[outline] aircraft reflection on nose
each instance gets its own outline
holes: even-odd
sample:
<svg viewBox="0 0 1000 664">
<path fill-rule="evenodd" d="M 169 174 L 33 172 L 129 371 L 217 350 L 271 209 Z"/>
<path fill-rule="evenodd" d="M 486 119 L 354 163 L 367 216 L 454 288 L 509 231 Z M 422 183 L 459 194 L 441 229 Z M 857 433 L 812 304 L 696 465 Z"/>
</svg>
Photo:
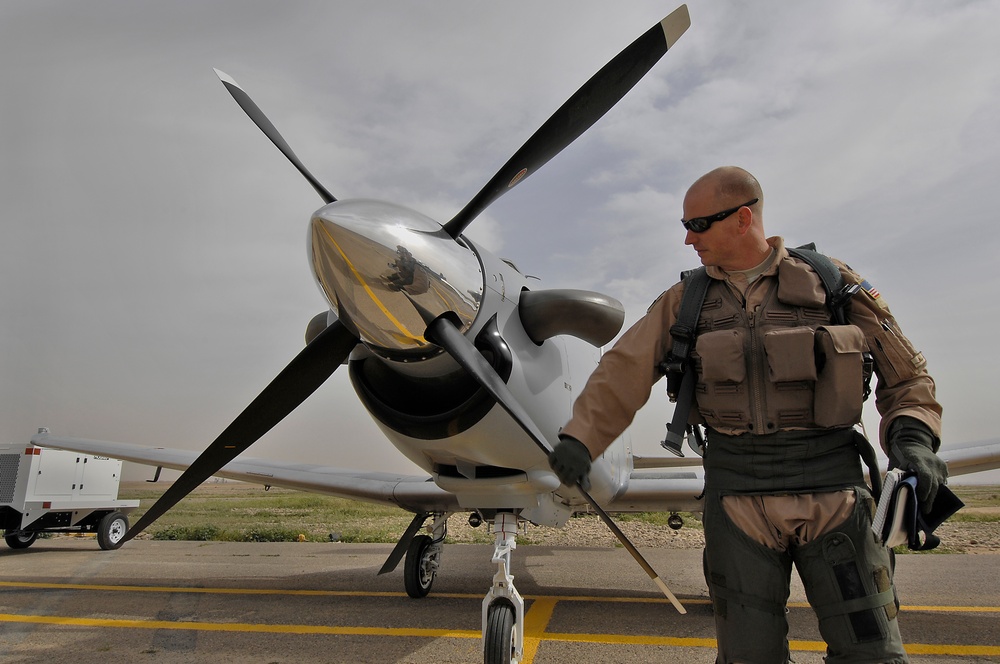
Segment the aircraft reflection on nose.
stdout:
<svg viewBox="0 0 1000 664">
<path fill-rule="evenodd" d="M 438 353 L 439 349 L 422 338 L 426 324 L 413 304 L 436 316 L 448 312 L 454 313 L 465 332 L 475 319 L 482 297 L 484 280 L 479 260 L 471 249 L 443 232 L 439 223 L 417 212 L 392 204 L 371 200 L 336 201 L 318 210 L 312 217 L 310 228 L 310 259 L 315 277 L 323 293 L 342 321 L 355 328 L 361 340 L 375 352 L 391 359 L 416 359 Z"/>
</svg>

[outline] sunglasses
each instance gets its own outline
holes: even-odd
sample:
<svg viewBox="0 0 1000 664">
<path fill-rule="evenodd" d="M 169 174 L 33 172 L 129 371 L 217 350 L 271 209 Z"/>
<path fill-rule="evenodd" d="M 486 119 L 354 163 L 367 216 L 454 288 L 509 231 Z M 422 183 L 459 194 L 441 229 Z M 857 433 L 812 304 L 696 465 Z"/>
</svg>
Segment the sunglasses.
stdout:
<svg viewBox="0 0 1000 664">
<path fill-rule="evenodd" d="M 692 218 L 687 220 L 680 220 L 685 229 L 696 233 L 700 233 L 708 230 L 714 223 L 722 220 L 746 206 L 750 206 L 758 202 L 759 198 L 755 198 L 747 202 L 738 206 L 708 216 Z"/>
</svg>

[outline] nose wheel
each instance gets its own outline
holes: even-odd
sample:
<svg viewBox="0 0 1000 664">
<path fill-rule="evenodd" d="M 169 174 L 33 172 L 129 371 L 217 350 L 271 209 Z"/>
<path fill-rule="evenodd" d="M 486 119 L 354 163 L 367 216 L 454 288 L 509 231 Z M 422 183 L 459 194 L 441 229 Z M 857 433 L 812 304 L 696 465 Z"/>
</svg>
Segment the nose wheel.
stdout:
<svg viewBox="0 0 1000 664">
<path fill-rule="evenodd" d="M 485 664 L 510 664 L 519 662 L 523 655 L 524 602 L 514 586 L 510 571 L 512 551 L 516 546 L 518 518 L 514 513 L 498 512 L 494 520 L 495 548 L 492 562 L 498 566 L 492 586 L 483 601 L 482 607 L 483 627 L 483 648 Z"/>
<path fill-rule="evenodd" d="M 487 622 L 484 634 L 484 664 L 510 664 L 513 660 L 516 650 L 514 639 L 515 609 L 507 600 L 499 599 L 488 606 Z"/>
</svg>

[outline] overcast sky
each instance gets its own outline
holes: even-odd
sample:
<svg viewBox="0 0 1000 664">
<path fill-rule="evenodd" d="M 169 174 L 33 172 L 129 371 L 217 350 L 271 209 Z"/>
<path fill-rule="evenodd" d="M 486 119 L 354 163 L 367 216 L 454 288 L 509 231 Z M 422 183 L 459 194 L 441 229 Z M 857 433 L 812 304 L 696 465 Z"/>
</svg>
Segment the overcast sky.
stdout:
<svg viewBox="0 0 1000 664">
<path fill-rule="evenodd" d="M 235 104 L 213 73 L 214 66 L 233 76 L 266 112 L 310 170 L 339 198 L 373 197 L 402 204 L 444 221 L 460 209 L 556 108 L 623 47 L 677 6 L 662 2 L 532 1 L 142 2 L 0 1 L 0 441 L 25 443 L 40 425 L 59 435 L 198 449 L 206 447 L 302 347 L 306 322 L 325 307 L 306 262 L 306 223 L 322 200 Z M 631 325 L 682 270 L 699 264 L 679 225 L 682 195 L 693 180 L 717 165 L 737 164 L 755 173 L 765 190 L 765 229 L 795 245 L 814 240 L 824 252 L 847 261 L 883 293 L 908 337 L 925 353 L 943 405 L 945 445 L 996 438 L 998 287 L 1000 144 L 1000 1 L 756 1 L 691 0 L 692 27 L 631 93 L 583 137 L 480 216 L 467 233 L 551 287 L 593 288 L 622 300 Z M 248 453 L 369 469 L 414 470 L 381 436 L 340 372 Z M 656 453 L 669 412 L 661 383 L 638 419 L 634 439 L 639 452 Z M 878 418 L 869 402 L 865 419 L 871 431 Z"/>
</svg>

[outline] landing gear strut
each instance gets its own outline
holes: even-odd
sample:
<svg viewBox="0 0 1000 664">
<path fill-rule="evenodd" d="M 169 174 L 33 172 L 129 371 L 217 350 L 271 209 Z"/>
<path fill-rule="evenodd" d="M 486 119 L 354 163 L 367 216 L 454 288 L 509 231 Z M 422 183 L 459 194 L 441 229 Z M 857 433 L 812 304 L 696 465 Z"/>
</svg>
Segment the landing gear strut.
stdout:
<svg viewBox="0 0 1000 664">
<path fill-rule="evenodd" d="M 496 537 L 494 554 L 491 562 L 498 564 L 492 587 L 482 602 L 484 664 L 512 664 L 520 661 L 523 655 L 524 600 L 515 589 L 510 571 L 511 563 L 511 552 L 516 546 L 518 518 L 515 514 L 507 512 L 497 512 L 493 524 L 493 531 Z"/>
</svg>

